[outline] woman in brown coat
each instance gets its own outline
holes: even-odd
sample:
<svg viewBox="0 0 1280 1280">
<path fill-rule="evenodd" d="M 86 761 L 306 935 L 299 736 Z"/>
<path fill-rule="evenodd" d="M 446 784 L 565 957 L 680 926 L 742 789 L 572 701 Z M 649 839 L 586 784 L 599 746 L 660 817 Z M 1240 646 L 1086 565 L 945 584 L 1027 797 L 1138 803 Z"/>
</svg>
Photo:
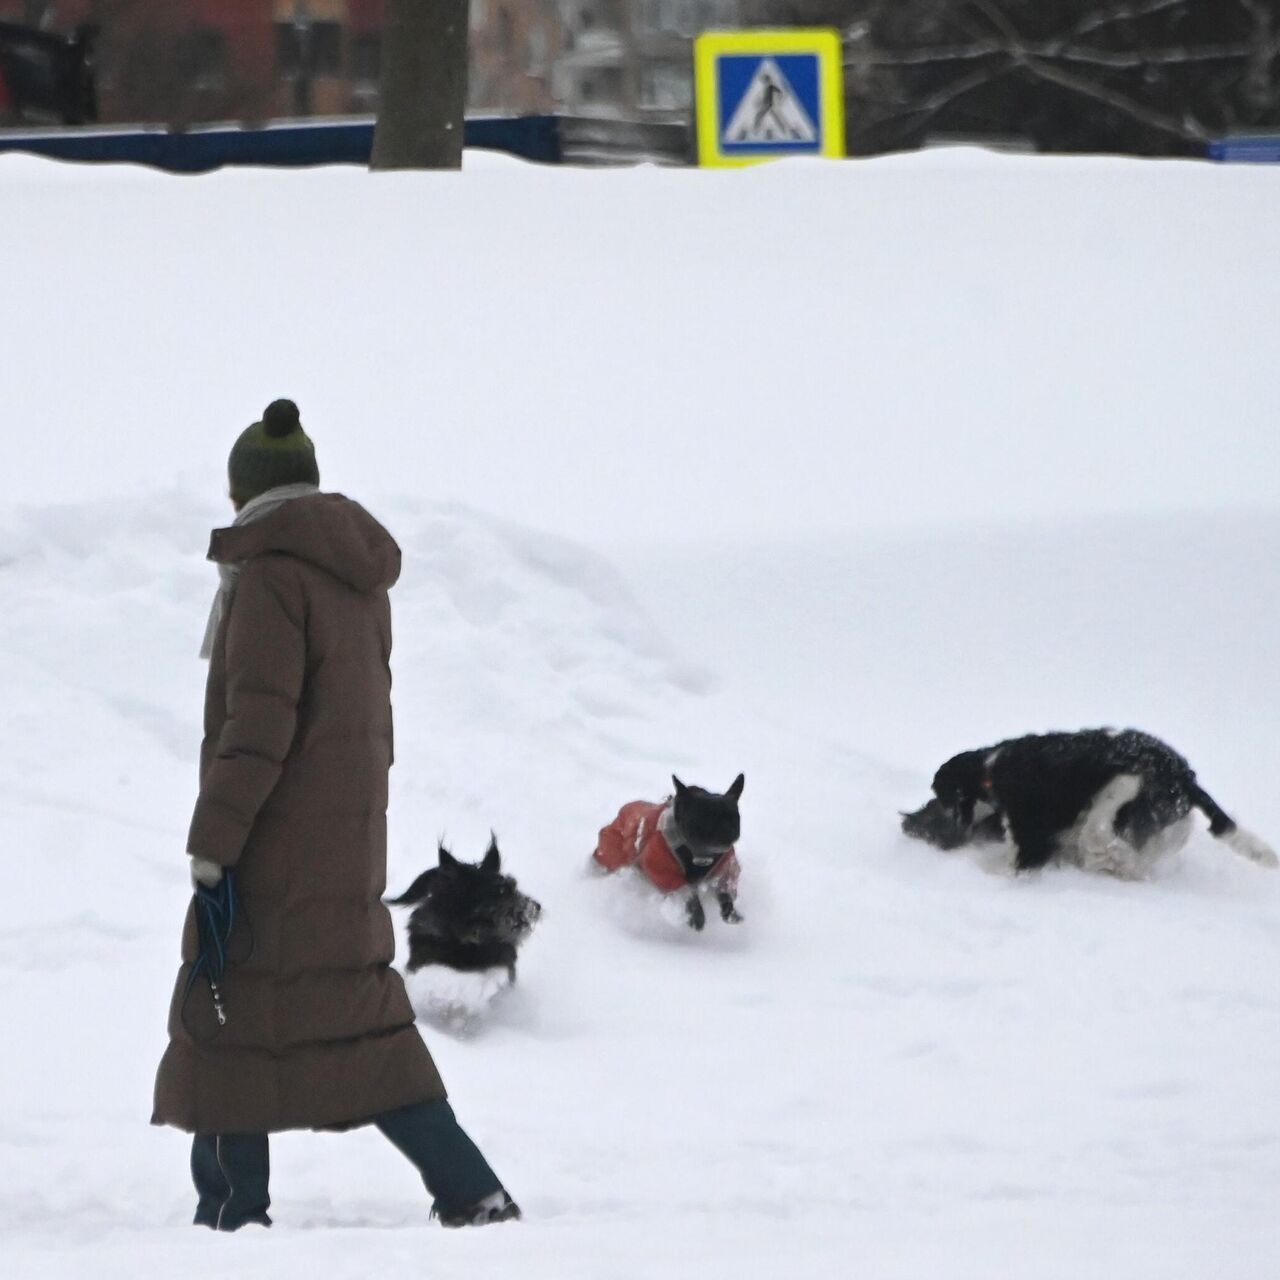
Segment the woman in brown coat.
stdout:
<svg viewBox="0 0 1280 1280">
<path fill-rule="evenodd" d="M 519 1211 L 452 1114 L 440 1076 L 418 1032 L 402 980 L 393 968 L 393 924 L 381 898 L 385 888 L 387 780 L 392 754 L 389 657 L 391 637 L 388 589 L 398 578 L 401 552 L 389 534 L 359 505 L 337 494 L 320 494 L 314 450 L 291 401 L 277 401 L 238 439 L 229 459 L 230 492 L 238 513 L 233 527 L 214 532 L 209 554 L 222 576 L 203 650 L 210 661 L 199 791 L 187 845 L 198 896 L 188 914 L 169 1022 L 170 1041 L 156 1077 L 154 1121 L 194 1133 L 192 1170 L 199 1198 L 195 1223 L 226 1230 L 251 1222 L 267 1224 L 268 1132 L 299 1128 L 328 1129 L 374 1123 L 419 1167 L 441 1221 L 457 1226 L 519 1217 Z M 201 898 L 236 907 L 219 982 L 203 964 L 196 902 Z"/>
</svg>

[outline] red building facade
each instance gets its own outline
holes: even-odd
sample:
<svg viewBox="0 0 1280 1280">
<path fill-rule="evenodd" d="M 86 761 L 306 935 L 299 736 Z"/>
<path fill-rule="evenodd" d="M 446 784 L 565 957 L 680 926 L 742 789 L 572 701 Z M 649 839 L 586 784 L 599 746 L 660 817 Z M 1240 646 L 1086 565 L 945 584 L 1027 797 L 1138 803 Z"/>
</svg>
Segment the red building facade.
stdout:
<svg viewBox="0 0 1280 1280">
<path fill-rule="evenodd" d="M 376 110 L 381 61 L 384 0 L 0 0 L 0 19 L 66 32 L 86 23 L 98 28 L 96 64 L 99 114 L 102 122 L 154 122 L 179 126 L 217 120 L 259 121 L 292 116 L 364 114 Z M 472 0 L 471 106 L 496 111 L 529 112 L 552 110 L 551 69 L 562 48 L 562 27 L 554 0 Z"/>
</svg>

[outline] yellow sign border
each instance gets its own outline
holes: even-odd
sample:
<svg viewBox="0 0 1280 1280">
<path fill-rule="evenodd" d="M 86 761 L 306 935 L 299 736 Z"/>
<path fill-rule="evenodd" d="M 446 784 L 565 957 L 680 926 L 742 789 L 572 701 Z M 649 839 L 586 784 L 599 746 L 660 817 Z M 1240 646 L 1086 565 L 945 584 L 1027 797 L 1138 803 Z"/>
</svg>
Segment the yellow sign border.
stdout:
<svg viewBox="0 0 1280 1280">
<path fill-rule="evenodd" d="M 822 148 L 817 154 L 831 158 L 845 157 L 842 46 L 839 33 L 835 29 L 815 28 L 703 32 L 694 41 L 698 159 L 701 167 L 741 167 L 780 157 L 765 155 L 723 155 L 720 150 L 719 128 L 720 106 L 716 66 L 721 54 L 815 54 L 818 58 Z"/>
</svg>

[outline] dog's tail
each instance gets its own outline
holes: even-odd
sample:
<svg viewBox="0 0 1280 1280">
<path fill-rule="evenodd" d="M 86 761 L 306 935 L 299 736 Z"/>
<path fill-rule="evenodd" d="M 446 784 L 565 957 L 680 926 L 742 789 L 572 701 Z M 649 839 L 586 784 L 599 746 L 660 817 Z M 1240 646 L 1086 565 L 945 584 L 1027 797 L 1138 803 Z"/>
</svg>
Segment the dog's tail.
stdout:
<svg viewBox="0 0 1280 1280">
<path fill-rule="evenodd" d="M 1219 838 L 1225 838 L 1238 829 L 1236 822 L 1222 810 L 1209 794 L 1194 782 L 1191 787 L 1191 796 L 1193 804 L 1209 818 L 1211 834 Z"/>
<path fill-rule="evenodd" d="M 437 868 L 431 868 L 418 876 L 415 880 L 403 894 L 396 898 L 386 899 L 393 905 L 405 905 L 420 902 L 429 894 L 432 878 L 436 875 Z"/>
<path fill-rule="evenodd" d="M 1199 784 L 1192 784 L 1192 802 L 1209 818 L 1211 834 L 1222 840 L 1236 853 L 1262 866 L 1273 867 L 1280 866 L 1280 859 L 1267 843 L 1257 836 L 1238 825 L 1213 799 Z"/>
</svg>

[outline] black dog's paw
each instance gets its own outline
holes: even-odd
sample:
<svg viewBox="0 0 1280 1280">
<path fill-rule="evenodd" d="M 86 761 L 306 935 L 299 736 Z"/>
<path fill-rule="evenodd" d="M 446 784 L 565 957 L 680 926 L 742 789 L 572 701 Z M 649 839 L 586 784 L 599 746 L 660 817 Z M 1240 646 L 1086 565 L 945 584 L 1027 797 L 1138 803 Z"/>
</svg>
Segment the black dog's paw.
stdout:
<svg viewBox="0 0 1280 1280">
<path fill-rule="evenodd" d="M 700 897 L 696 893 L 689 896 L 686 905 L 687 921 L 694 930 L 700 931 L 705 927 L 706 919 L 705 913 Z"/>
<path fill-rule="evenodd" d="M 728 893 L 718 894 L 718 900 L 721 918 L 724 922 L 734 924 L 743 922 L 744 918 L 737 910 L 734 900 Z"/>
</svg>

